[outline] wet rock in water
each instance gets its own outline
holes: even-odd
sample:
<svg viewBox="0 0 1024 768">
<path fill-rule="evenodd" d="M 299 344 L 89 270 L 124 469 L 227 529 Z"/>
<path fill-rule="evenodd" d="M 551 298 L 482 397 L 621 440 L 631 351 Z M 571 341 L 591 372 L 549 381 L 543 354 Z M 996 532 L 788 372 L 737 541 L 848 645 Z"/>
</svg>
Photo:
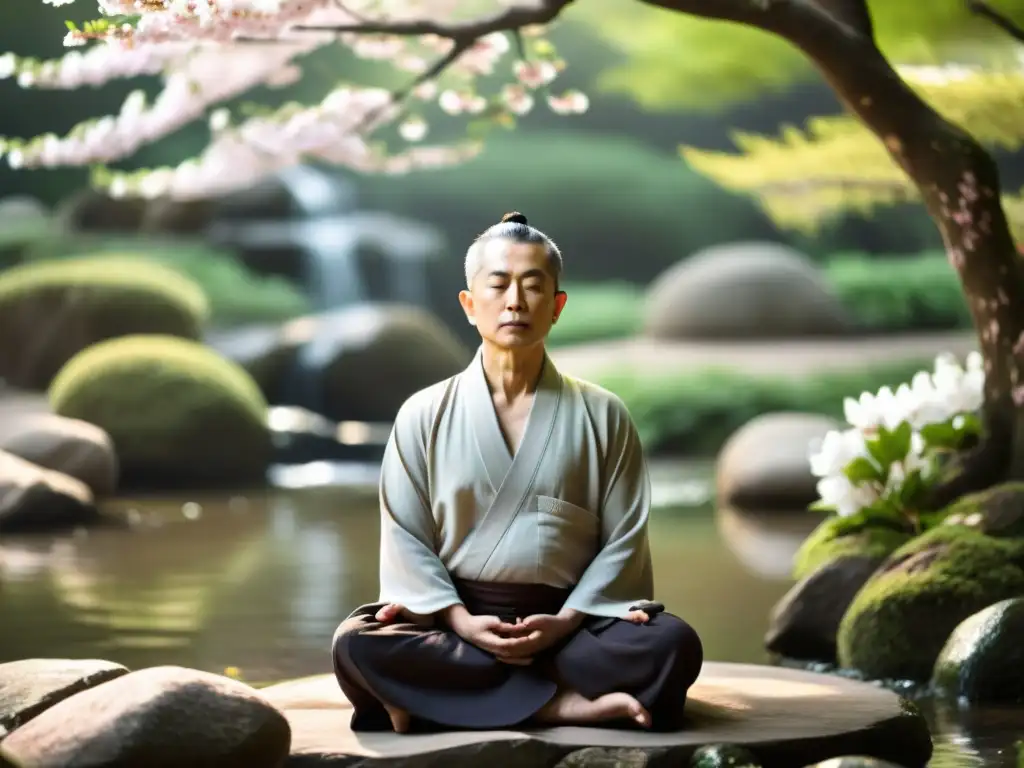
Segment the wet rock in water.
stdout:
<svg viewBox="0 0 1024 768">
<path fill-rule="evenodd" d="M 2 744 L 9 758 L 37 768 L 75 768 L 100 765 L 145 766 L 149 768 L 178 768 L 183 765 L 198 768 L 279 768 L 288 757 L 291 735 L 287 720 L 253 688 L 225 677 L 180 667 L 167 666 L 138 670 L 77 694 L 46 710 L 10 735 Z"/>
<path fill-rule="evenodd" d="M 827 562 L 795 584 L 773 608 L 765 641 L 766 649 L 771 653 L 794 659 L 832 662 L 836 660 L 836 639 L 839 626 L 844 614 L 857 593 L 885 558 L 854 555 L 843 557 Z"/>
<path fill-rule="evenodd" d="M 51 386 L 51 399 L 56 414 L 86 421 L 100 427 L 112 438 L 121 467 L 122 487 L 155 489 L 190 485 L 194 487 L 227 487 L 264 483 L 271 452 L 270 430 L 267 425 L 267 405 L 257 385 L 243 369 L 200 343 L 171 336 L 128 336 L 93 345 L 68 362 Z"/>
<path fill-rule="evenodd" d="M 13 386 L 34 390 L 46 389 L 60 369 L 76 354 L 99 341 L 134 334 L 160 334 L 198 340 L 210 309 L 202 288 L 172 268 L 142 258 L 111 255 L 29 262 L 0 273 L 0 376 Z"/>
<path fill-rule="evenodd" d="M 461 372 L 469 363 L 474 354 L 443 323 L 428 311 L 410 305 L 369 302 L 318 316 L 293 320 L 284 327 L 285 336 L 294 339 L 305 339 L 298 353 L 295 375 L 296 384 L 290 404 L 302 406 L 336 421 L 391 422 L 406 399 L 417 391 Z"/>
<path fill-rule="evenodd" d="M 858 520 L 833 516 L 825 519 L 807 538 L 794 557 L 793 575 L 797 580 L 806 577 L 825 564 L 846 557 L 856 556 L 874 558 L 884 558 L 912 539 L 912 532 L 895 521 L 890 523 L 874 522 L 868 523 Z"/>
<path fill-rule="evenodd" d="M 944 525 L 961 525 L 991 536 L 1002 537 L 1015 537 L 1024 536 L 1024 483 L 1005 483 L 961 498 L 945 510 Z"/>
<path fill-rule="evenodd" d="M 778 412 L 761 415 L 748 422 L 730 437 L 718 455 L 716 466 L 717 497 L 720 502 L 742 506 L 750 505 L 762 509 L 770 507 L 792 509 L 805 507 L 816 499 L 816 478 L 811 475 L 808 457 L 814 444 L 838 426 L 835 420 L 821 415 L 795 412 Z"/>
<path fill-rule="evenodd" d="M 59 527 L 89 524 L 98 521 L 99 515 L 95 507 L 93 493 L 81 481 L 55 471 L 42 468 L 0 449 L 0 533 L 43 530 Z"/>
<path fill-rule="evenodd" d="M 690 762 L 690 768 L 760 768 L 760 761 L 748 750 L 735 744 L 715 744 L 702 747 L 695 752 Z"/>
<path fill-rule="evenodd" d="M 661 339 L 743 339 L 805 337 L 845 334 L 853 328 L 853 323 L 842 303 L 815 264 L 803 255 L 785 245 L 763 242 L 739 242 L 710 247 L 684 259 L 663 273 L 652 283 L 645 301 L 644 331 L 648 336 Z"/>
<path fill-rule="evenodd" d="M 929 679 L 940 651 L 954 629 L 963 620 L 986 607 L 1003 600 L 1024 595 L 1024 541 L 989 537 L 961 526 L 940 525 L 894 552 L 880 567 L 857 594 L 843 618 L 838 633 L 838 658 L 841 666 L 858 669 L 868 678 L 922 681 Z"/>
<path fill-rule="evenodd" d="M 0 664 L 0 739 L 49 708 L 75 694 L 127 674 L 129 670 L 120 664 L 103 660 L 57 659 L 40 659 L 19 660 Z"/>
<path fill-rule="evenodd" d="M 950 696 L 976 703 L 993 704 L 1018 704 L 1024 702 L 1024 598 L 1014 598 L 995 603 L 963 620 L 953 631 L 940 653 L 934 668 L 932 681 L 936 690 Z"/>
<path fill-rule="evenodd" d="M 112 495 L 117 487 L 119 467 L 113 443 L 109 435 L 99 427 L 81 420 L 71 419 L 48 413 L 33 413 L 0 420 L 0 449 L 46 469 L 50 469 L 79 480 L 89 487 L 96 498 Z"/>
</svg>

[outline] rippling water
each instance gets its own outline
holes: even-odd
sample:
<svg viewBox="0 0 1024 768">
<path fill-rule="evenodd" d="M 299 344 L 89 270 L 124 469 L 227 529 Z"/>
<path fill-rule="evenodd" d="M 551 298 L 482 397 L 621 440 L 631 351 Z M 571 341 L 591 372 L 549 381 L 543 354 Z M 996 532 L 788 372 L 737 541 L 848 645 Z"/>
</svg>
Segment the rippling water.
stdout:
<svg viewBox="0 0 1024 768">
<path fill-rule="evenodd" d="M 29 657 L 101 657 L 137 667 L 171 663 L 219 672 L 236 666 L 247 681 L 256 683 L 330 671 L 328 644 L 336 625 L 355 605 L 375 598 L 378 526 L 373 472 L 349 473 L 351 484 L 287 489 L 231 498 L 188 495 L 150 499 L 121 499 L 109 506 L 132 522 L 130 530 L 110 529 L 51 537 L 4 537 L 0 551 L 0 661 Z M 792 553 L 817 520 L 806 515 L 754 515 L 714 510 L 707 504 L 707 468 L 664 465 L 653 468 L 658 505 L 651 525 L 659 599 L 699 629 L 710 660 L 767 662 L 761 643 L 771 605 L 790 587 L 788 572 Z M 932 767 L 1013 766 L 1013 741 L 1024 734 L 1024 710 L 965 711 L 923 702 L 937 741 Z M 330 480 L 327 468 L 305 474 Z"/>
</svg>

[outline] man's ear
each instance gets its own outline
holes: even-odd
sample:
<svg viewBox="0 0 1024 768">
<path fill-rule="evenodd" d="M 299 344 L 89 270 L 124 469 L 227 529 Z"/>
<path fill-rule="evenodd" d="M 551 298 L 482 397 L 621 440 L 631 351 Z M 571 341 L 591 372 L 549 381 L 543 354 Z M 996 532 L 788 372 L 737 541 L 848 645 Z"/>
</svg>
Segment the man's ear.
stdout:
<svg viewBox="0 0 1024 768">
<path fill-rule="evenodd" d="M 475 312 L 472 295 L 469 291 L 464 289 L 458 293 L 459 301 L 470 325 L 476 326 Z"/>
<path fill-rule="evenodd" d="M 555 292 L 554 300 L 555 306 L 553 321 L 553 323 L 558 321 L 560 315 L 563 310 L 567 300 L 567 294 L 563 291 L 560 290 Z"/>
</svg>

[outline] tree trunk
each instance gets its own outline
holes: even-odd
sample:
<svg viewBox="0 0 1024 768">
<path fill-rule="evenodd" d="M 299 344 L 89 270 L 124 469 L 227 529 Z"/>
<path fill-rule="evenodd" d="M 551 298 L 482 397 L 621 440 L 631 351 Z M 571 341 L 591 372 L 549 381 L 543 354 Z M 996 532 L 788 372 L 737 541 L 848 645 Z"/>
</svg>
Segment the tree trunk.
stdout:
<svg viewBox="0 0 1024 768">
<path fill-rule="evenodd" d="M 970 135 L 941 116 L 904 83 L 875 45 L 866 0 L 646 0 L 648 4 L 671 10 L 746 24 L 777 34 L 804 51 L 844 103 L 882 142 L 891 156 L 918 188 L 923 202 L 939 229 L 951 264 L 963 286 L 985 362 L 986 379 L 984 413 L 985 434 L 977 448 L 961 457 L 936 493 L 931 505 L 943 506 L 959 496 L 1008 479 L 1024 479 L 1024 271 L 1002 207 L 999 173 L 993 157 Z"/>
</svg>

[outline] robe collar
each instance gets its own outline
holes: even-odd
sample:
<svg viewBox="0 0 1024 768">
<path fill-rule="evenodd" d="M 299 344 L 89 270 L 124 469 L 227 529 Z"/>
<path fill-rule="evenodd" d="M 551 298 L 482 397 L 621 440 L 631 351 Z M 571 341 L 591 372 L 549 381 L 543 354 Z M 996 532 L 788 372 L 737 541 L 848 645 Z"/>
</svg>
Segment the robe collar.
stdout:
<svg viewBox="0 0 1024 768">
<path fill-rule="evenodd" d="M 562 391 L 563 379 L 549 356 L 545 351 L 541 374 L 519 446 L 514 456 L 505 440 L 484 371 L 481 345 L 464 373 L 475 440 L 493 491 L 497 492 L 514 468 L 532 469 L 531 476 L 535 473 L 550 438 Z"/>
</svg>

